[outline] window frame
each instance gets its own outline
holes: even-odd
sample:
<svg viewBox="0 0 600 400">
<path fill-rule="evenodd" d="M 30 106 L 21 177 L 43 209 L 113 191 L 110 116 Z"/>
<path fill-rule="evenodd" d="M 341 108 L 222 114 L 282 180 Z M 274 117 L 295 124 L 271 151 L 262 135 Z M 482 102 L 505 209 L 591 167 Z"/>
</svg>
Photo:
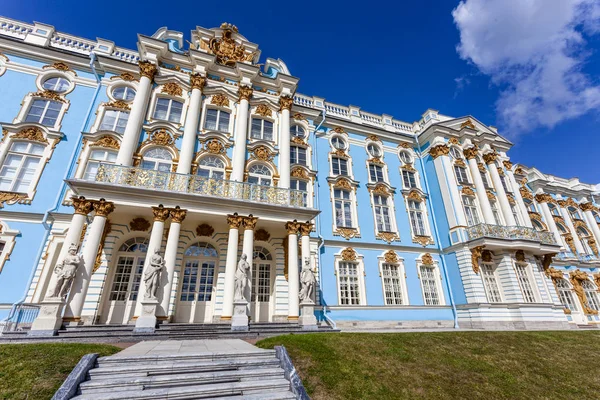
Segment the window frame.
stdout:
<svg viewBox="0 0 600 400">
<path fill-rule="evenodd" d="M 463 211 L 465 215 L 465 221 L 468 226 L 475 226 L 482 223 L 482 219 L 479 213 L 479 208 L 477 205 L 476 198 L 472 196 L 464 195 L 463 193 L 462 197 L 462 201 Z M 466 212 L 468 207 L 471 211 L 471 215 L 477 220 L 473 224 L 469 223 L 469 213 Z M 468 205 L 465 203 L 465 199 L 469 199 L 473 203 Z"/>
<path fill-rule="evenodd" d="M 537 290 L 537 286 L 535 278 L 532 273 L 532 268 L 528 262 L 514 261 L 514 267 L 518 285 L 523 298 L 523 303 L 538 303 L 540 298 L 539 294 Z M 522 281 L 519 275 L 519 268 L 521 268 L 524 272 L 531 290 L 531 294 L 533 298 L 533 302 L 527 299 L 527 295 L 523 286 Z"/>
<path fill-rule="evenodd" d="M 249 138 L 251 140 L 257 141 L 276 142 L 277 134 L 277 125 L 274 119 L 267 118 L 254 115 L 250 115 L 250 120 L 248 132 Z M 260 133 L 260 137 L 254 137 L 254 123 L 255 119 L 257 121 L 261 121 L 260 126 L 261 126 Z M 269 139 L 265 137 L 265 123 L 271 123 L 271 133 L 272 137 Z"/>
<path fill-rule="evenodd" d="M 425 264 L 418 258 L 416 263 L 417 275 L 419 279 L 423 303 L 424 306 L 436 307 L 441 306 L 445 306 L 446 304 L 445 294 L 444 293 L 442 283 L 442 278 L 440 268 L 438 262 L 434 260 L 433 264 Z M 435 284 L 439 301 L 439 304 L 427 304 L 425 293 L 425 289 L 423 283 L 423 278 L 421 273 L 422 267 L 427 268 L 431 268 L 433 272 L 434 276 Z"/>
<path fill-rule="evenodd" d="M 431 231 L 430 233 L 429 225 L 427 209 L 425 200 L 418 201 L 410 198 L 406 198 L 406 207 L 408 215 L 410 229 L 413 238 L 427 236 L 431 237 Z M 424 234 L 418 234 L 413 227 L 412 213 L 414 209 L 410 205 L 411 201 L 415 203 L 420 204 L 420 208 L 418 210 L 421 214 L 421 218 L 423 226 Z"/>
<path fill-rule="evenodd" d="M 393 199 L 391 195 L 387 195 L 372 193 L 371 196 L 371 201 L 372 205 L 375 231 L 376 235 L 380 233 L 388 232 L 389 233 L 397 233 L 398 231 L 395 218 L 395 211 L 394 206 Z M 383 230 L 379 229 L 377 207 L 383 207 L 387 208 L 388 214 L 389 226 L 390 230 Z M 384 199 L 385 204 L 376 204 L 375 199 L 378 197 Z"/>
<path fill-rule="evenodd" d="M 396 262 L 388 262 L 384 260 L 384 255 L 378 257 L 378 263 L 379 271 L 381 279 L 382 291 L 384 306 L 388 307 L 391 306 L 406 306 L 410 305 L 409 300 L 405 267 L 403 258 L 398 258 Z M 400 296 L 401 304 L 389 304 L 386 292 L 385 280 L 384 265 L 388 265 L 396 267 L 398 271 L 398 277 L 400 289 Z"/>
<path fill-rule="evenodd" d="M 111 132 L 119 135 L 123 135 L 126 129 L 127 123 L 128 123 L 131 111 L 129 110 L 112 107 L 103 107 L 102 112 L 98 121 L 96 129 L 93 131 L 100 131 Z M 117 112 L 117 115 L 115 119 L 115 124 L 113 125 L 113 129 L 103 129 L 102 127 L 105 119 L 108 112 Z M 114 129 L 114 128 L 118 127 L 118 123 L 121 118 L 122 113 L 127 115 L 126 122 L 122 133 Z"/>
<path fill-rule="evenodd" d="M 154 121 L 160 121 L 164 123 L 170 123 L 178 125 L 182 125 L 185 120 L 186 108 L 186 102 L 183 98 L 161 94 L 156 94 L 153 99 L 152 105 L 152 109 L 147 119 Z M 169 102 L 166 113 L 166 119 L 158 118 L 156 117 L 157 107 L 160 100 L 166 100 Z M 178 121 L 171 121 L 171 115 L 173 108 L 173 102 L 181 103 L 181 113 Z"/>
<path fill-rule="evenodd" d="M 330 159 L 330 176 L 336 176 L 351 177 L 351 174 L 350 159 L 343 157 L 335 155 L 332 155 Z M 338 162 L 340 173 L 335 173 L 334 169 L 334 165 L 336 160 L 340 161 Z M 341 172 L 342 168 L 341 169 L 342 162 L 345 163 L 346 169 L 346 174 L 342 174 Z"/>
<path fill-rule="evenodd" d="M 356 210 L 356 202 L 354 190 L 350 189 L 339 188 L 333 187 L 331 193 L 333 214 L 332 222 L 334 231 L 339 228 L 343 228 L 358 229 Z M 338 226 L 337 216 L 336 211 L 336 203 L 338 200 L 350 203 L 350 218 L 351 226 Z M 343 198 L 339 200 L 336 196 L 336 191 L 347 193 L 349 195 L 348 199 Z M 346 216 L 344 211 L 344 221 L 346 221 Z M 342 205 L 342 210 L 346 210 L 345 209 Z"/>
<path fill-rule="evenodd" d="M 10 259 L 13 250 L 16 243 L 16 237 L 22 233 L 17 230 L 11 229 L 8 224 L 4 221 L 0 221 L 0 242 L 4 243 L 4 247 L 0 253 L 0 273 L 1 273 L 6 264 Z"/>
<path fill-rule="evenodd" d="M 481 261 L 479 265 L 480 267 L 482 283 L 483 283 L 484 289 L 488 303 L 503 303 L 504 296 L 502 287 L 501 282 L 498 278 L 497 272 L 498 268 L 493 262 L 485 262 Z M 486 280 L 486 275 L 488 267 L 490 270 L 488 276 L 492 277 L 494 281 L 493 283 L 495 284 L 498 298 L 496 299 L 492 299 L 493 295 L 490 288 L 488 286 L 488 280 Z"/>
<path fill-rule="evenodd" d="M 335 256 L 335 262 L 334 260 L 335 268 L 338 306 L 342 307 L 365 306 L 367 305 L 366 287 L 365 280 L 365 272 L 363 260 L 363 256 L 357 254 L 357 259 L 348 261 L 346 260 L 342 260 L 341 254 Z M 340 281 L 341 274 L 340 273 L 340 263 L 351 263 L 356 264 L 357 272 L 358 286 L 359 294 L 358 298 L 359 304 L 342 304 L 342 297 Z"/>
<path fill-rule="evenodd" d="M 454 173 L 456 181 L 459 186 L 466 185 L 471 185 L 471 183 L 469 173 L 466 167 L 460 166 L 462 165 L 453 164 Z M 459 173 L 460 170 L 460 175 Z"/>
<path fill-rule="evenodd" d="M 200 130 L 204 132 L 220 132 L 228 134 L 232 134 L 232 125 L 234 118 L 232 118 L 232 111 L 228 109 L 222 107 L 218 107 L 206 105 L 204 108 L 201 118 Z M 215 124 L 216 129 L 210 129 L 206 127 L 209 111 L 217 111 L 217 116 Z M 225 131 L 220 130 L 221 122 L 221 117 L 222 113 L 226 113 L 228 116 L 227 126 L 227 130 Z"/>
<path fill-rule="evenodd" d="M 305 146 L 295 145 L 291 145 L 290 148 L 290 164 L 293 165 L 298 165 L 308 167 L 309 155 L 308 147 L 307 149 Z M 299 162 L 300 160 L 300 156 L 301 150 L 304 152 L 304 163 Z M 296 152 L 296 154 L 294 158 L 294 156 L 294 148 Z M 295 158 L 295 162 L 294 159 Z"/>
<path fill-rule="evenodd" d="M 385 165 L 377 164 L 379 163 L 368 162 L 367 167 L 369 175 L 369 182 L 374 184 L 379 183 L 387 183 L 387 178 L 385 168 L 386 170 Z M 375 172 L 375 179 L 373 179 L 373 169 Z M 381 177 L 381 179 L 379 179 L 379 174 Z"/>
</svg>

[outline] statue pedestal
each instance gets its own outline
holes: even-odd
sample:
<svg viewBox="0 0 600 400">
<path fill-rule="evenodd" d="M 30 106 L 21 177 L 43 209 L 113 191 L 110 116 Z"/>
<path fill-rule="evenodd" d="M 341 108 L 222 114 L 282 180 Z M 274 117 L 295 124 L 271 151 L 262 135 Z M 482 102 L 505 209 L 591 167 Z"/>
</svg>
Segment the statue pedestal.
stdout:
<svg viewBox="0 0 600 400">
<path fill-rule="evenodd" d="M 318 330 L 317 320 L 315 316 L 314 311 L 315 304 L 312 302 L 302 302 L 300 305 L 300 310 L 299 324 L 303 330 Z"/>
<path fill-rule="evenodd" d="M 248 331 L 249 321 L 247 313 L 247 309 L 248 303 L 246 300 L 234 300 L 234 306 L 233 315 L 231 319 L 231 329 L 234 331 Z"/>
<path fill-rule="evenodd" d="M 153 333 L 155 330 L 157 322 L 156 312 L 160 302 L 156 299 L 144 298 L 141 302 L 141 315 L 137 318 L 134 330 L 134 333 Z"/>
<path fill-rule="evenodd" d="M 63 298 L 55 297 L 49 297 L 44 299 L 41 305 L 39 313 L 34 321 L 28 334 L 30 336 L 55 336 L 62 325 L 62 315 L 65 304 L 65 300 Z"/>
</svg>

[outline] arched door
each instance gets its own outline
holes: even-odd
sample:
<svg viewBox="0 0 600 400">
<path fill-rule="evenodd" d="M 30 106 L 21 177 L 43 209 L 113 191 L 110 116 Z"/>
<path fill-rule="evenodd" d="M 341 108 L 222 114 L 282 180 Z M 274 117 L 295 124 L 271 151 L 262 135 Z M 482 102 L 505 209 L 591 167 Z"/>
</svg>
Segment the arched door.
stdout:
<svg viewBox="0 0 600 400">
<path fill-rule="evenodd" d="M 110 288 L 109 297 L 106 307 L 106 318 L 105 323 L 112 324 L 127 324 L 132 318 L 136 303 L 148 245 L 148 238 L 138 237 L 127 240 L 122 244 L 117 253 L 117 258 Z"/>
<path fill-rule="evenodd" d="M 204 242 L 198 242 L 187 249 L 184 255 L 183 270 L 180 276 L 180 289 L 178 292 L 178 304 L 176 308 L 175 320 L 178 322 L 191 323 L 197 323 L 212 322 L 215 286 L 214 288 L 215 274 L 218 263 L 218 253 L 215 247 L 208 243 Z"/>
<path fill-rule="evenodd" d="M 269 250 L 260 246 L 254 248 L 252 271 L 251 300 L 250 308 L 251 320 L 255 322 L 266 322 L 270 321 L 270 315 L 272 291 L 272 286 L 273 274 L 272 272 L 273 258 Z"/>
</svg>

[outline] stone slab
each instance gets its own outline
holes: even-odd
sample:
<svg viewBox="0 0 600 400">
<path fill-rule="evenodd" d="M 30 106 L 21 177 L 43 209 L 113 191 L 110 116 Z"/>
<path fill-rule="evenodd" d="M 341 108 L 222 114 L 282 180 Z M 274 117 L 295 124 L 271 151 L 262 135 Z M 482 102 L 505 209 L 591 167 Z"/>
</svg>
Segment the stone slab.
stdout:
<svg viewBox="0 0 600 400">
<path fill-rule="evenodd" d="M 114 356 L 130 356 L 155 355 L 167 353 L 170 354 L 192 354 L 203 353 L 234 352 L 257 351 L 263 350 L 240 339 L 203 339 L 201 340 L 191 340 L 175 341 L 171 340 L 159 341 L 147 341 L 141 342 L 129 347 L 118 353 Z"/>
<path fill-rule="evenodd" d="M 77 394 L 79 385 L 85 380 L 88 372 L 93 368 L 98 357 L 98 353 L 92 353 L 84 355 L 57 391 L 52 398 L 52 400 L 67 400 L 72 398 Z"/>
</svg>

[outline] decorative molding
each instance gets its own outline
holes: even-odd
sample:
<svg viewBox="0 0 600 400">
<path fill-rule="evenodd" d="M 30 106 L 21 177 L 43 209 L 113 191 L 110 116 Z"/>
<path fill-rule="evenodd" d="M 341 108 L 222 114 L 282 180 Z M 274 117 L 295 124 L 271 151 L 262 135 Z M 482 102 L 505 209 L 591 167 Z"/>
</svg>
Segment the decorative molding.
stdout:
<svg viewBox="0 0 600 400">
<path fill-rule="evenodd" d="M 264 117 L 271 117 L 272 115 L 272 111 L 267 105 L 263 104 L 259 104 L 256 109 L 255 112 L 255 113 Z"/>
<path fill-rule="evenodd" d="M 475 194 L 472 188 L 468 187 L 469 186 L 464 186 L 461 191 L 462 194 L 464 195 L 471 196 L 475 196 Z"/>
<path fill-rule="evenodd" d="M 492 251 L 488 250 L 483 250 L 481 256 L 482 261 L 485 262 L 492 262 L 493 258 L 493 254 Z"/>
<path fill-rule="evenodd" d="M 367 189 L 373 194 L 378 195 L 388 196 L 391 195 L 390 191 L 386 185 L 382 183 L 378 183 L 373 187 Z"/>
<path fill-rule="evenodd" d="M 138 81 L 133 74 L 126 72 L 113 76 L 109 79 L 113 80 L 117 79 L 121 79 L 125 81 Z"/>
<path fill-rule="evenodd" d="M 525 254 L 523 250 L 517 250 L 515 253 L 515 260 L 518 262 L 526 262 Z"/>
<path fill-rule="evenodd" d="M 197 74 L 191 74 L 190 76 L 190 80 L 191 88 L 194 89 L 199 89 L 201 92 L 206 85 L 207 81 L 206 77 L 200 76 L 202 75 L 195 73 Z"/>
<path fill-rule="evenodd" d="M 252 97 L 253 91 L 252 87 L 244 86 L 240 86 L 238 90 L 238 97 L 240 101 L 242 100 L 246 100 L 248 101 Z"/>
<path fill-rule="evenodd" d="M 428 245 L 434 244 L 434 242 L 431 236 L 414 236 L 413 239 L 413 243 L 417 243 L 424 247 L 425 247 Z"/>
<path fill-rule="evenodd" d="M 458 167 L 466 168 L 466 164 L 465 163 L 462 159 L 459 159 L 454 162 L 455 167 L 456 166 L 460 166 Z"/>
<path fill-rule="evenodd" d="M 504 176 L 505 172 L 504 174 L 504 170 L 500 167 L 497 167 L 498 174 L 501 176 Z"/>
<path fill-rule="evenodd" d="M 581 203 L 579 206 L 581 210 L 585 212 L 588 211 L 596 211 L 596 207 L 594 206 L 592 202 L 588 202 L 584 203 Z"/>
<path fill-rule="evenodd" d="M 101 237 L 99 245 L 97 254 L 95 259 L 94 266 L 92 272 L 92 274 L 96 272 L 101 265 L 102 259 L 102 255 L 104 248 L 107 235 L 112 231 L 112 225 L 111 223 L 108 219 L 105 223 L 103 231 Z"/>
<path fill-rule="evenodd" d="M 552 267 L 550 267 L 544 270 L 547 277 L 551 279 L 556 286 L 557 281 L 564 278 L 563 272 Z"/>
<path fill-rule="evenodd" d="M 201 223 L 203 224 L 199 224 L 196 228 L 196 232 L 197 236 L 202 237 L 212 237 L 214 233 L 214 229 L 211 225 L 206 223 Z"/>
<path fill-rule="evenodd" d="M 152 209 L 154 217 L 154 221 L 164 222 L 168 218 L 170 214 L 170 210 L 162 205 L 157 206 L 159 207 L 152 207 Z"/>
<path fill-rule="evenodd" d="M 562 207 L 572 207 L 579 208 L 579 204 L 572 199 L 573 198 L 569 198 L 566 200 L 558 200 L 558 204 Z"/>
<path fill-rule="evenodd" d="M 487 169 L 483 163 L 477 163 L 478 168 L 480 172 L 486 173 L 487 171 Z"/>
<path fill-rule="evenodd" d="M 221 141 L 217 139 L 211 139 L 206 142 L 205 147 L 207 152 L 214 154 L 224 154 L 225 152 L 225 147 Z"/>
<path fill-rule="evenodd" d="M 333 130 L 333 132 L 340 134 L 343 134 L 348 135 L 348 133 L 341 127 L 334 127 Z"/>
<path fill-rule="evenodd" d="M 122 110 L 129 111 L 131 110 L 131 105 L 126 102 L 122 100 L 115 100 L 105 104 L 105 107 L 108 107 Z"/>
<path fill-rule="evenodd" d="M 494 193 L 490 190 L 487 190 L 486 192 L 488 199 L 488 200 L 492 201 L 496 201 L 496 197 Z"/>
<path fill-rule="evenodd" d="M 460 145 L 460 143 L 458 139 L 459 138 L 453 137 L 451 137 L 448 142 L 449 143 L 455 145 Z"/>
<path fill-rule="evenodd" d="M 90 143 L 90 147 L 96 147 L 109 148 L 118 150 L 120 148 L 120 144 L 119 141 L 112 137 L 107 135 L 100 137 L 96 142 Z"/>
<path fill-rule="evenodd" d="M 389 244 L 393 241 L 399 240 L 399 235 L 395 232 L 378 232 L 375 239 L 379 239 L 384 241 L 388 243 Z"/>
<path fill-rule="evenodd" d="M 408 200 L 412 200 L 418 202 L 422 202 L 424 199 L 421 195 L 419 191 L 415 189 L 412 189 L 406 196 Z"/>
<path fill-rule="evenodd" d="M 508 200 L 509 203 L 513 205 L 517 203 L 516 202 L 514 196 L 511 194 L 506 194 L 506 196 Z"/>
<path fill-rule="evenodd" d="M 434 147 L 430 148 L 429 153 L 433 158 L 434 159 L 438 158 L 440 156 L 447 156 L 449 153 L 450 148 L 445 144 L 441 144 Z"/>
<path fill-rule="evenodd" d="M 175 209 L 170 209 L 170 214 L 172 221 L 172 223 L 177 223 L 181 224 L 185 218 L 187 214 L 187 210 L 185 209 L 181 209 L 178 205 Z"/>
<path fill-rule="evenodd" d="M 291 110 L 293 103 L 293 98 L 288 96 L 281 96 L 279 100 L 280 110 L 280 111 L 287 110 Z"/>
<path fill-rule="evenodd" d="M 370 135 L 364 139 L 367 141 L 370 141 L 381 142 L 381 140 L 378 136 L 374 135 Z"/>
<path fill-rule="evenodd" d="M 244 217 L 240 216 L 236 213 L 228 215 L 227 216 L 227 223 L 230 229 L 239 229 L 243 221 Z"/>
<path fill-rule="evenodd" d="M 597 315 L 598 311 L 591 308 L 587 299 L 587 297 L 581 283 L 585 280 L 589 280 L 587 273 L 586 273 L 578 269 L 569 273 L 571 285 L 573 285 L 573 289 L 577 295 L 584 309 L 584 313 L 590 315 Z"/>
<path fill-rule="evenodd" d="M 463 122 L 460 126 L 461 131 L 464 128 L 469 128 L 475 130 L 477 129 L 471 120 L 472 119 L 467 119 L 467 120 Z"/>
<path fill-rule="evenodd" d="M 129 224 L 131 232 L 132 231 L 147 231 L 151 227 L 151 223 L 146 219 L 142 217 L 136 217 L 131 220 Z"/>
<path fill-rule="evenodd" d="M 550 194 L 544 193 L 539 193 L 534 196 L 536 201 L 539 203 L 554 203 L 554 200 Z"/>
<path fill-rule="evenodd" d="M 78 214 L 87 216 L 93 209 L 93 202 L 89 200 L 86 200 L 84 196 L 77 197 L 73 196 L 71 200 L 72 200 L 72 205 L 75 210 L 75 214 Z"/>
<path fill-rule="evenodd" d="M 307 120 L 306 117 L 299 113 L 295 113 L 292 118 L 295 120 L 300 121 L 305 121 Z"/>
<path fill-rule="evenodd" d="M 485 163 L 488 164 L 494 164 L 498 157 L 498 154 L 495 152 L 489 152 L 491 153 L 484 154 L 483 157 Z"/>
<path fill-rule="evenodd" d="M 46 69 L 56 69 L 65 72 L 71 72 L 76 75 L 77 75 L 75 71 L 70 68 L 66 63 L 60 62 L 56 62 L 51 65 L 46 65 L 41 68 Z"/>
<path fill-rule="evenodd" d="M 478 149 L 474 146 L 473 147 L 467 148 L 463 150 L 463 154 L 464 154 L 467 160 L 472 159 L 477 157 L 478 153 Z"/>
<path fill-rule="evenodd" d="M 399 258 L 396 252 L 392 250 L 388 250 L 388 251 L 384 253 L 384 259 L 386 263 L 398 263 L 399 259 Z"/>
<path fill-rule="evenodd" d="M 222 31 L 222 34 L 220 38 L 211 38 L 208 44 L 208 49 L 216 58 L 216 62 L 223 65 L 234 66 L 238 62 L 252 62 L 256 54 L 255 52 L 247 53 L 245 46 L 237 43 L 232 37 L 234 33 L 238 34 L 238 28 L 234 25 L 227 23 L 223 23 L 220 27 Z"/>
<path fill-rule="evenodd" d="M 33 97 L 39 97 L 43 98 L 64 103 L 67 103 L 67 100 L 60 94 L 56 92 L 48 90 L 42 90 L 44 91 L 39 91 L 32 94 Z"/>
<path fill-rule="evenodd" d="M 144 141 L 143 145 L 149 144 L 153 144 L 161 146 L 171 147 L 175 144 L 175 140 L 170 132 L 163 128 L 161 128 L 152 132 L 150 136 Z"/>
<path fill-rule="evenodd" d="M 300 232 L 302 236 L 309 236 L 312 231 L 314 227 L 314 224 L 308 221 L 306 223 L 302 224 L 301 223 Z"/>
<path fill-rule="evenodd" d="M 471 249 L 470 248 L 471 254 L 471 259 L 473 271 L 477 274 L 478 274 L 480 270 L 479 263 L 479 258 L 482 257 L 482 253 L 484 249 L 485 246 L 477 246 Z"/>
<path fill-rule="evenodd" d="M 344 261 L 356 261 L 357 259 L 357 254 L 355 250 L 351 247 L 348 247 L 341 251 L 341 259 Z"/>
<path fill-rule="evenodd" d="M 139 61 L 138 64 L 139 64 L 140 74 L 141 76 L 146 77 L 152 81 L 153 81 L 155 75 L 157 71 L 157 66 L 152 63 L 148 61 Z"/>
<path fill-rule="evenodd" d="M 503 161 L 503 165 L 507 170 L 511 170 L 513 166 L 513 163 L 509 162 L 511 161 L 505 160 Z"/>
<path fill-rule="evenodd" d="M 311 179 L 308 173 L 304 168 L 297 166 L 292 169 L 290 175 L 291 177 L 296 178 L 307 180 Z"/>
<path fill-rule="evenodd" d="M 263 228 L 257 229 L 254 235 L 254 240 L 259 241 L 261 241 L 268 242 L 271 236 L 269 232 Z"/>
<path fill-rule="evenodd" d="M 421 257 L 421 263 L 424 265 L 434 265 L 434 261 L 433 258 L 430 253 L 424 253 Z"/>
<path fill-rule="evenodd" d="M 225 107 L 229 108 L 230 107 L 230 103 L 228 97 L 222 94 L 218 93 L 218 94 L 213 95 L 211 99 L 211 104 L 214 105 L 221 107 Z"/>
<path fill-rule="evenodd" d="M 0 209 L 4 207 L 5 203 L 9 205 L 12 205 L 17 203 L 22 204 L 27 203 L 29 200 L 27 194 L 22 193 L 8 192 L 4 191 L 0 191 Z"/>
<path fill-rule="evenodd" d="M 521 194 L 522 198 L 532 201 L 534 200 L 534 197 L 532 193 L 526 188 L 522 186 L 522 187 L 519 188 L 519 193 Z"/>
<path fill-rule="evenodd" d="M 113 202 L 109 202 L 103 199 L 98 200 L 100 201 L 94 201 L 93 203 L 93 207 L 95 211 L 96 216 L 99 216 L 106 217 L 111 213 L 113 212 L 115 208 Z"/>
<path fill-rule="evenodd" d="M 357 237 L 358 231 L 356 228 L 347 228 L 343 227 L 341 228 L 337 228 L 335 232 L 336 233 L 341 236 L 348 240 L 352 238 Z"/>
<path fill-rule="evenodd" d="M 30 128 L 25 128 L 20 131 L 16 134 L 12 136 L 12 139 L 20 139 L 33 141 L 47 144 L 49 143 L 45 136 L 44 136 L 43 132 L 40 128 L 36 127 L 28 127 Z"/>
<path fill-rule="evenodd" d="M 274 157 L 274 155 L 268 147 L 264 146 L 258 146 L 252 150 L 252 157 L 259 160 L 266 161 L 272 161 Z"/>
<path fill-rule="evenodd" d="M 573 254 L 577 254 L 576 248 L 574 242 L 574 240 L 572 234 L 569 233 L 561 235 L 564 237 L 565 241 Z"/>
<path fill-rule="evenodd" d="M 596 256 L 600 256 L 599 251 L 598 253 L 598 248 L 596 240 L 592 237 L 590 236 L 587 240 L 589 246 L 592 251 Z"/>
<path fill-rule="evenodd" d="M 257 222 L 258 221 L 258 217 L 253 217 L 251 213 L 248 217 L 244 217 L 242 221 L 242 225 L 245 230 L 254 230 Z"/>
<path fill-rule="evenodd" d="M 551 254 L 545 254 L 541 259 L 541 261 L 542 267 L 544 271 L 548 271 L 553 260 L 553 257 L 557 254 L 553 253 Z M 562 273 L 561 276 L 562 278 Z"/>
<path fill-rule="evenodd" d="M 338 188 L 350 190 L 354 189 L 354 188 L 348 179 L 344 178 L 339 178 L 333 185 L 332 184 L 333 188 Z"/>
<path fill-rule="evenodd" d="M 169 82 L 165 84 L 162 87 L 161 93 L 164 93 L 173 96 L 182 96 L 183 91 L 180 85 L 174 82 Z"/>
<path fill-rule="evenodd" d="M 412 166 L 413 165 L 409 163 L 402 165 L 401 169 L 412 172 L 417 172 L 417 170 Z"/>
<path fill-rule="evenodd" d="M 402 142 L 404 143 L 400 143 L 399 147 L 401 147 L 407 149 L 412 149 L 412 145 L 408 143 Z"/>
</svg>

